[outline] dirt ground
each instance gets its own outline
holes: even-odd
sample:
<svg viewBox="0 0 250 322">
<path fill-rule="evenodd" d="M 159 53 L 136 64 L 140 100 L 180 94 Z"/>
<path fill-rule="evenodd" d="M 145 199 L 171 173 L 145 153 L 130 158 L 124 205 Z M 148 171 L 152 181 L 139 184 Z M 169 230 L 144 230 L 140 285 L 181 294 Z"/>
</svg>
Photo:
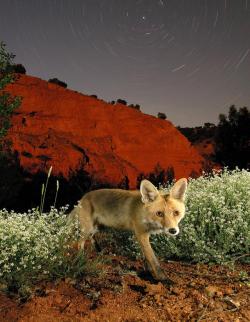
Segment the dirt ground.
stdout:
<svg viewBox="0 0 250 322">
<path fill-rule="evenodd" d="M 23 303 L 14 296 L 9 298 L 5 293 L 0 293 L 0 322 L 54 322 L 103 321 L 115 322 L 124 321 L 128 322 L 139 321 L 181 321 L 231 321 L 235 322 L 250 321 L 250 300 L 249 283 L 246 279 L 246 274 L 250 272 L 250 265 L 238 265 L 232 271 L 228 267 L 220 266 L 194 265 L 177 262 L 167 262 L 162 264 L 169 277 L 174 281 L 174 285 L 170 287 L 163 283 L 154 281 L 144 274 L 142 262 L 135 262 L 123 257 L 110 256 L 109 264 L 105 264 L 106 273 L 96 277 L 85 277 L 80 282 L 69 279 L 36 285 L 33 294 L 29 300 Z"/>
</svg>

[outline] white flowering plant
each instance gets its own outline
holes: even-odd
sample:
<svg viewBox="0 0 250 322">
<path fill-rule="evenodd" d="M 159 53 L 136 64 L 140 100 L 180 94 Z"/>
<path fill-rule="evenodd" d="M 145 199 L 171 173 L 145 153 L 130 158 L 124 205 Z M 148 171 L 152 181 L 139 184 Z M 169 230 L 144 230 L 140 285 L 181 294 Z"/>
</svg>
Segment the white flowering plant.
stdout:
<svg viewBox="0 0 250 322">
<path fill-rule="evenodd" d="M 86 259 L 83 252 L 72 249 L 72 243 L 78 239 L 78 230 L 71 226 L 76 223 L 67 224 L 67 217 L 65 213 L 68 207 L 64 207 L 58 210 L 52 207 L 50 213 L 40 213 L 36 208 L 22 214 L 8 211 L 4 209 L 0 211 L 0 284 L 5 286 L 9 289 L 17 290 L 25 284 L 44 279 L 60 277 L 77 277 L 86 272 Z"/>
<path fill-rule="evenodd" d="M 250 172 L 246 170 L 241 170 L 237 169 L 232 171 L 225 169 L 224 170 L 206 174 L 196 179 L 189 179 L 188 189 L 186 199 L 186 213 L 185 217 L 180 224 L 180 234 L 174 238 L 163 235 L 154 236 L 152 240 L 154 247 L 158 254 L 164 258 L 173 258 L 197 262 L 212 262 L 221 264 L 223 263 L 232 262 L 237 259 L 241 259 L 245 261 L 249 261 L 250 244 Z"/>
</svg>

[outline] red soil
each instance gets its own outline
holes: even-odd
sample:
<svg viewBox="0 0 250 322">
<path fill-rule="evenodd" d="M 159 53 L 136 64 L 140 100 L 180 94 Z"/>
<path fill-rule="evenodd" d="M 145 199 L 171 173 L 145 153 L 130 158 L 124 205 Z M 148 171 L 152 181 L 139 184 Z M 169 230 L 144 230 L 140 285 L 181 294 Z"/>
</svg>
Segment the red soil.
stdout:
<svg viewBox="0 0 250 322">
<path fill-rule="evenodd" d="M 169 287 L 160 282 L 154 282 L 140 278 L 136 273 L 135 269 L 142 268 L 141 262 L 131 262 L 124 258 L 111 257 L 113 264 L 105 267 L 107 271 L 105 275 L 97 277 L 85 277 L 80 282 L 68 279 L 59 282 L 38 284 L 34 290 L 34 294 L 26 303 L 19 303 L 17 298 L 9 298 L 0 292 L 0 322 L 11 322 L 15 321 L 22 322 L 77 322 L 84 321 L 88 322 L 101 321 L 115 322 L 120 321 L 158 321 L 180 321 L 200 321 L 245 322 L 250 320 L 249 284 L 239 279 L 239 272 L 244 270 L 249 272 L 249 266 L 237 266 L 235 270 L 231 272 L 228 268 L 217 266 L 211 267 L 204 265 L 192 265 L 173 262 L 162 264 L 170 278 L 175 282 L 174 286 Z"/>
<path fill-rule="evenodd" d="M 136 184 L 136 178 L 141 173 L 149 173 L 153 171 L 158 163 L 163 170 L 173 166 L 176 178 L 187 177 L 193 172 L 199 173 L 204 160 L 190 143 L 169 121 L 156 118 L 120 104 L 112 105 L 100 100 L 47 82 L 38 78 L 24 75 L 20 75 L 16 83 L 10 85 L 5 89 L 12 94 L 23 97 L 21 106 L 16 112 L 12 119 L 13 126 L 9 133 L 9 137 L 13 143 L 12 148 L 18 152 L 21 164 L 25 169 L 32 173 L 42 170 L 46 170 L 52 165 L 54 174 L 63 174 L 66 178 L 75 170 L 82 168 L 99 181 L 114 184 L 118 184 L 127 176 L 130 188 L 134 188 Z"/>
</svg>

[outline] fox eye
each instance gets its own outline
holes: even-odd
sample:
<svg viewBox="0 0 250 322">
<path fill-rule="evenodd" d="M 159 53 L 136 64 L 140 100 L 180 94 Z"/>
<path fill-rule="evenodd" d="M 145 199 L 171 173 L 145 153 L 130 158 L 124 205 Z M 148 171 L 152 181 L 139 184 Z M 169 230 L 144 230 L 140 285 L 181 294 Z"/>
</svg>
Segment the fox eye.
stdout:
<svg viewBox="0 0 250 322">
<path fill-rule="evenodd" d="M 176 209 L 173 213 L 174 216 L 178 216 L 179 215 L 179 211 L 177 210 Z"/>
<path fill-rule="evenodd" d="M 164 217 L 164 212 L 160 211 L 157 211 L 156 214 L 158 217 Z"/>
</svg>

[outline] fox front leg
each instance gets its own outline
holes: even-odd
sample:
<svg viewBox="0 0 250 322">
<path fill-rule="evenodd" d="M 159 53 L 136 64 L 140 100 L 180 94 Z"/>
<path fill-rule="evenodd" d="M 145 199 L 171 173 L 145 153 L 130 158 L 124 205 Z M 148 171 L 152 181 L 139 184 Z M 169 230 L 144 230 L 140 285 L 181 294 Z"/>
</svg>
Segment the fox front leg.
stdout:
<svg viewBox="0 0 250 322">
<path fill-rule="evenodd" d="M 149 240 L 149 234 L 146 233 L 142 234 L 138 234 L 137 232 L 136 236 L 141 246 L 143 253 L 145 257 L 148 268 L 153 277 L 157 280 L 159 280 L 164 281 L 162 280 L 169 281 L 169 283 L 171 283 L 169 279 L 166 276 L 164 272 L 161 268 L 159 263 L 154 253 Z"/>
</svg>

